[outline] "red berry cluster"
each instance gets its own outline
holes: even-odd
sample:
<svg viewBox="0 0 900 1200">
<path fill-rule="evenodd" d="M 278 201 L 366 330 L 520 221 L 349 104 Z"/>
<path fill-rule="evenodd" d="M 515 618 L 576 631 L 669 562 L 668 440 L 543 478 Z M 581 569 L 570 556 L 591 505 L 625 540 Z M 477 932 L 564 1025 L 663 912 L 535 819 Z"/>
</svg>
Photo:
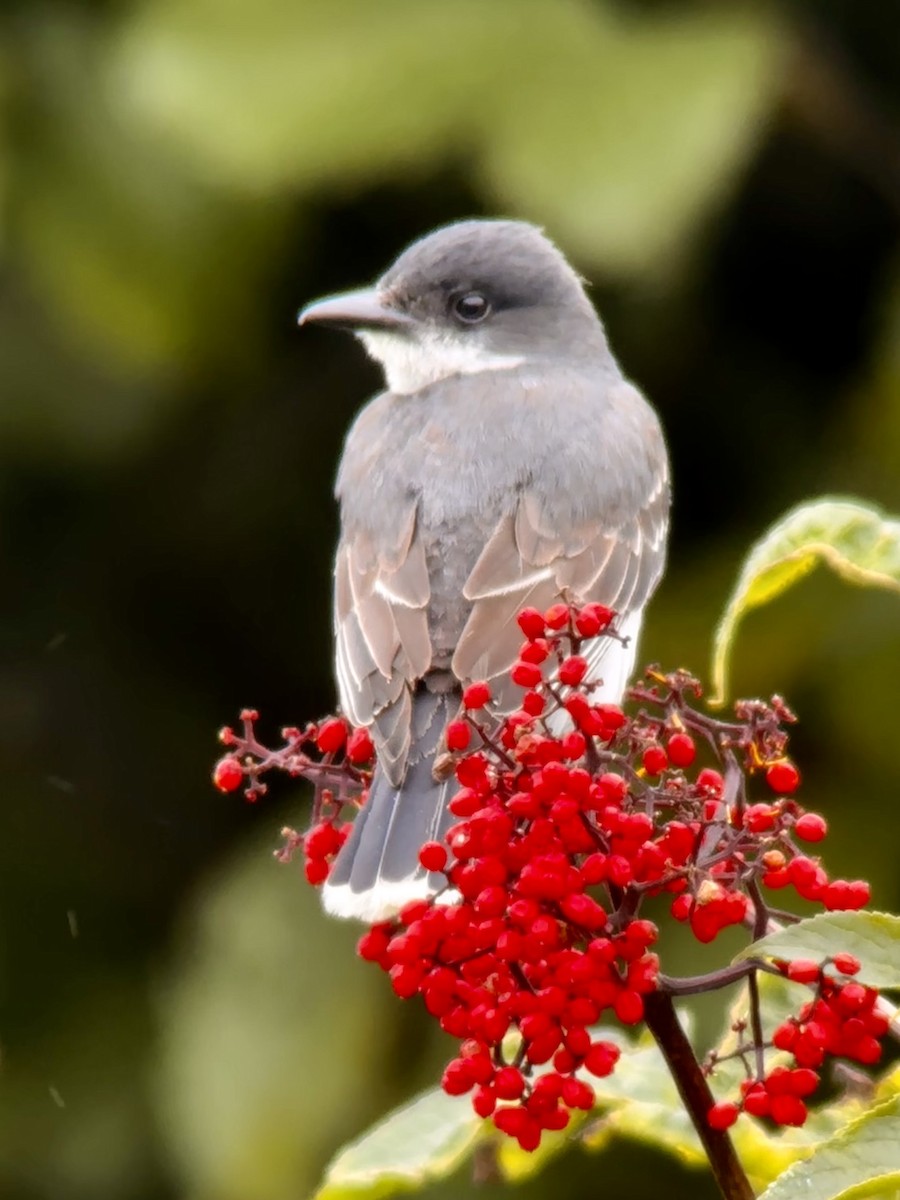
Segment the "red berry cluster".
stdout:
<svg viewBox="0 0 900 1200">
<path fill-rule="evenodd" d="M 852 980 L 837 979 L 825 969 L 830 966 L 843 976 L 854 976 L 860 969 L 860 962 L 850 954 L 838 954 L 823 963 L 800 959 L 776 964 L 787 979 L 816 988 L 816 996 L 774 1030 L 770 1046 L 792 1057 L 795 1066 L 777 1065 L 760 1078 L 750 1077 L 742 1083 L 740 1102 L 723 1101 L 713 1106 L 708 1116 L 713 1128 L 726 1129 L 736 1121 L 741 1111 L 770 1119 L 780 1125 L 802 1125 L 809 1114 L 804 1100 L 818 1088 L 822 1069 L 829 1057 L 850 1059 L 868 1067 L 877 1063 L 882 1055 L 881 1039 L 889 1032 L 889 1018 L 877 1008 L 878 991 Z"/>
<path fill-rule="evenodd" d="M 219 741 L 230 749 L 213 767 L 213 782 L 222 792 L 232 792 L 242 788 L 247 801 L 254 802 L 266 793 L 267 786 L 261 779 L 262 774 L 278 769 L 294 777 L 309 778 L 316 786 L 314 821 L 304 836 L 291 829 L 284 829 L 285 845 L 276 856 L 287 862 L 299 850 L 303 850 L 305 876 L 311 885 L 320 885 L 327 879 L 334 859 L 350 832 L 351 823 L 342 819 L 343 808 L 349 802 L 356 804 L 365 793 L 375 752 L 368 729 L 350 727 L 343 717 L 329 717 L 317 725 L 310 723 L 302 730 L 296 727 L 286 727 L 281 730 L 282 744 L 278 749 L 268 749 L 258 739 L 255 726 L 260 716 L 256 710 L 246 709 L 241 712 L 242 733 L 226 726 L 219 732 Z"/>
<path fill-rule="evenodd" d="M 793 799 L 801 777 L 787 755 L 787 727 L 794 719 L 782 700 L 739 702 L 733 720 L 717 720 L 695 708 L 700 685 L 684 671 L 665 676 L 653 668 L 631 695 L 637 706 L 633 715 L 600 700 L 588 653 L 598 637 L 617 638 L 613 613 L 599 605 L 557 604 L 544 613 L 528 608 L 518 616 L 524 640 L 510 676 L 524 694 L 514 712 L 496 712 L 487 682 L 466 686 L 458 716 L 446 730 L 446 747 L 459 787 L 449 804 L 456 821 L 444 840 L 421 847 L 421 866 L 445 879 L 441 892 L 372 927 L 360 940 L 359 953 L 386 971 L 398 997 L 418 997 L 460 1048 L 443 1075 L 448 1094 L 470 1093 L 475 1111 L 531 1150 L 545 1131 L 565 1128 L 572 1110 L 589 1109 L 595 1101 L 590 1079 L 612 1072 L 620 1051 L 595 1028 L 601 1017 L 611 1015 L 629 1027 L 642 1021 L 651 993 L 684 994 L 718 987 L 768 966 L 755 961 L 689 981 L 662 976 L 654 946 L 666 905 L 705 944 L 727 926 L 742 925 L 758 938 L 771 920 L 765 890 L 787 888 L 830 909 L 862 907 L 870 895 L 864 882 L 831 881 L 819 861 L 802 850 L 826 836 L 826 822 Z M 742 1111 L 762 1113 L 781 1123 L 798 1123 L 826 1054 L 845 1054 L 867 1063 L 884 1031 L 871 1004 L 848 1017 L 844 1010 L 860 984 L 835 982 L 813 963 L 815 999 L 769 1041 L 754 1043 L 740 1104 L 715 1105 L 707 1118 L 723 1129 Z M 304 839 L 289 831 L 283 858 L 303 845 L 309 882 L 322 883 L 349 827 L 341 821 L 344 804 L 364 802 L 372 747 L 364 730 L 351 733 L 340 717 L 286 733 L 286 747 L 274 752 L 262 747 L 245 715 L 243 738 L 226 731 L 230 754 L 215 768 L 218 785 L 231 790 L 246 778 L 251 800 L 261 791 L 258 775 L 274 766 L 315 779 L 318 797 L 315 824 Z M 790 1037 L 803 1048 L 821 1040 L 822 1058 L 793 1050 L 796 1068 L 754 1076 L 764 1054 Z M 764 780 L 766 799 L 750 799 L 755 780 Z M 831 965 L 849 975 L 850 955 Z M 809 964 L 785 964 L 792 979 Z"/>
</svg>

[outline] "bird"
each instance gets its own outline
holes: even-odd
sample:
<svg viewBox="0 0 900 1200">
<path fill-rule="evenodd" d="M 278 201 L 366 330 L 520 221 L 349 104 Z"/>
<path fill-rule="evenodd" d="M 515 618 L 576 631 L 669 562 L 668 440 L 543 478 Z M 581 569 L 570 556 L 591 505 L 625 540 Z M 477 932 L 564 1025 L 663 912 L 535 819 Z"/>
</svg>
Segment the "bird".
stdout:
<svg viewBox="0 0 900 1200">
<path fill-rule="evenodd" d="M 382 368 L 386 387 L 360 410 L 346 435 L 335 487 L 341 523 L 334 572 L 335 673 L 341 709 L 352 723 L 370 730 L 378 756 L 368 796 L 322 890 L 326 912 L 371 923 L 387 920 L 407 903 L 436 893 L 446 881 L 418 864 L 421 845 L 444 838 L 454 819 L 447 808 L 456 788 L 452 776 L 437 770 L 446 726 L 459 712 L 461 690 L 469 681 L 489 681 L 498 713 L 516 710 L 522 696 L 507 678 L 523 640 L 516 618 L 524 607 L 546 608 L 567 594 L 615 609 L 621 641 L 601 636 L 582 648 L 593 678 L 603 679 L 597 701 L 620 702 L 632 673 L 644 611 L 664 571 L 670 510 L 670 470 L 665 438 L 655 410 L 620 370 L 582 279 L 540 228 L 521 220 L 479 219 L 449 223 L 412 243 L 372 287 L 315 301 L 300 311 L 298 322 L 349 329 Z"/>
</svg>

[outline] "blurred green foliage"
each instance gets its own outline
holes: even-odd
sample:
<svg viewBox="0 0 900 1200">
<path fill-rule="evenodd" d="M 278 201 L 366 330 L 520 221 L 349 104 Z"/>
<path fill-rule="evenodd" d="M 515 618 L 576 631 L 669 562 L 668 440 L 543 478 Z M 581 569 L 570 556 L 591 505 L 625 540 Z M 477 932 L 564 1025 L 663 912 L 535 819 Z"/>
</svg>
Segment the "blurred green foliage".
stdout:
<svg viewBox="0 0 900 1200">
<path fill-rule="evenodd" d="M 301 822 L 305 796 L 289 788 L 252 810 L 215 796 L 207 781 L 216 727 L 253 702 L 275 726 L 331 708 L 329 580 L 335 517 L 329 489 L 343 431 L 359 403 L 378 386 L 375 368 L 324 333 L 298 336 L 292 318 L 303 300 L 373 278 L 407 241 L 441 221 L 485 212 L 542 221 L 589 279 L 622 363 L 659 406 L 670 436 L 677 482 L 672 566 L 648 622 L 645 656 L 704 670 L 714 626 L 746 546 L 776 515 L 809 493 L 854 492 L 895 513 L 900 507 L 900 61 L 895 6 L 879 0 L 490 0 L 9 0 L 0 17 L 0 726 L 5 791 L 0 817 L 0 1196 L 14 1200 L 293 1200 L 310 1190 L 334 1148 L 433 1079 L 445 1048 L 352 957 L 353 929 L 326 922 L 295 874 L 267 858 L 283 821 Z M 871 876 L 880 908 L 898 906 L 896 721 L 900 628 L 895 597 L 852 590 L 820 575 L 745 623 L 732 679 L 739 693 L 784 691 L 802 715 L 796 743 L 810 801 L 830 815 L 842 874 Z M 618 1141 L 602 1160 L 605 1191 L 656 1196 L 660 1165 Z M 563 1155 L 520 1194 L 588 1195 L 598 1159 Z M 702 1196 L 706 1179 L 666 1165 L 668 1189 Z M 433 1196 L 468 1190 L 462 1177 Z"/>
</svg>

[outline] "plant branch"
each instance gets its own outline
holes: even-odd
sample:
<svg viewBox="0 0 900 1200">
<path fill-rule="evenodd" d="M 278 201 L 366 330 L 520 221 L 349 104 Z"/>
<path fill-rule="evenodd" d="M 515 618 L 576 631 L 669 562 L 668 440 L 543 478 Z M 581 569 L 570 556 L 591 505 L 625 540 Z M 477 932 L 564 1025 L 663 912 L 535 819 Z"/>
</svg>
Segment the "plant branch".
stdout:
<svg viewBox="0 0 900 1200">
<path fill-rule="evenodd" d="M 727 1132 L 712 1129 L 707 1118 L 714 1099 L 687 1037 L 678 1020 L 671 996 L 660 991 L 645 997 L 645 1020 L 667 1063 L 682 1099 L 708 1157 L 712 1171 L 724 1200 L 753 1200 L 754 1194 Z"/>
</svg>

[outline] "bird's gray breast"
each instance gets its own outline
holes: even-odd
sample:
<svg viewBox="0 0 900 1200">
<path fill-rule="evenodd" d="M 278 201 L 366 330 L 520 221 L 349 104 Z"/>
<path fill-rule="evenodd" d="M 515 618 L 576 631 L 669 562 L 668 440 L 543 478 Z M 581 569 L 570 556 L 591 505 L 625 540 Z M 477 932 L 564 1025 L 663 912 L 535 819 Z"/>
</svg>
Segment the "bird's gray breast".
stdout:
<svg viewBox="0 0 900 1200">
<path fill-rule="evenodd" d="M 366 537 L 380 555 L 391 556 L 408 524 L 411 507 L 416 509 L 417 535 L 423 541 L 430 581 L 429 627 L 437 666 L 446 661 L 455 647 L 472 605 L 463 598 L 463 587 L 484 545 L 502 518 L 512 512 L 524 487 L 536 488 L 556 510 L 552 519 L 563 524 L 577 518 L 587 481 L 579 478 L 577 444 L 600 430 L 589 428 L 598 421 L 608 380 L 599 375 L 520 368 L 447 379 L 411 395 L 380 394 L 362 410 L 348 435 L 337 483 L 345 538 Z"/>
</svg>

